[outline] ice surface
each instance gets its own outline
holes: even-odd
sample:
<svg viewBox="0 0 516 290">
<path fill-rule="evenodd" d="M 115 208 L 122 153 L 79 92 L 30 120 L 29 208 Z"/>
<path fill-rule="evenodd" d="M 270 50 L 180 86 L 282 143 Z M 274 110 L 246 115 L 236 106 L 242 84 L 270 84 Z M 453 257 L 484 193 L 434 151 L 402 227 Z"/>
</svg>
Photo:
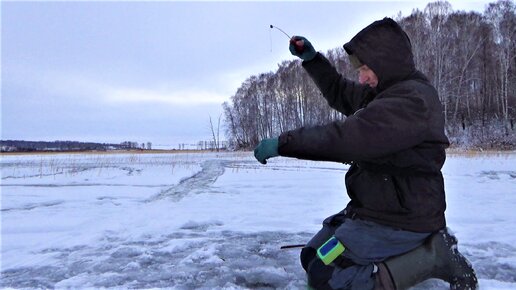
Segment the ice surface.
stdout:
<svg viewBox="0 0 516 290">
<path fill-rule="evenodd" d="M 319 228 L 324 218 L 342 209 L 348 201 L 345 191 L 344 175 L 349 166 L 335 163 L 303 161 L 277 157 L 264 166 L 255 161 L 251 153 L 207 154 L 97 154 L 1 156 L 1 288 L 153 288 L 198 289 L 305 289 L 305 275 L 299 263 L 299 249 L 280 250 L 283 245 L 305 243 Z M 513 209 L 516 202 L 516 153 L 508 154 L 449 155 L 444 168 L 448 204 L 447 215 L 448 225 L 459 239 L 459 249 L 472 263 L 480 279 L 481 289 L 516 289 L 516 214 Z M 429 280 L 415 289 L 447 289 L 446 283 L 438 280 Z"/>
</svg>

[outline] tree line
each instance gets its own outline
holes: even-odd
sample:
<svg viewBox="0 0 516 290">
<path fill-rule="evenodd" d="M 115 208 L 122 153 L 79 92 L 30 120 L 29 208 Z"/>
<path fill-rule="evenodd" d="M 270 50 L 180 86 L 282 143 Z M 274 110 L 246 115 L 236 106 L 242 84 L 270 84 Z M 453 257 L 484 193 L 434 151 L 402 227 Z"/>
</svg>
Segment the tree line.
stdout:
<svg viewBox="0 0 516 290">
<path fill-rule="evenodd" d="M 138 142 L 127 141 L 117 144 L 100 143 L 90 142 L 66 141 L 36 141 L 14 140 L 0 140 L 0 152 L 25 152 L 48 151 L 96 151 L 119 150 L 136 150 L 151 149 L 152 143 L 148 142 L 139 144 Z"/>
<path fill-rule="evenodd" d="M 510 0 L 501 0 L 487 5 L 483 13 L 459 11 L 454 11 L 448 1 L 439 1 L 428 4 L 423 11 L 416 9 L 406 18 L 399 14 L 396 19 L 410 37 L 417 68 L 425 74 L 436 88 L 443 106 L 447 133 L 453 146 L 505 149 L 516 149 L 515 125 L 516 109 L 516 24 L 515 3 Z M 276 71 L 252 76 L 245 80 L 228 102 L 223 103 L 226 134 L 233 147 L 240 149 L 251 149 L 262 139 L 277 136 L 282 132 L 304 126 L 319 125 L 338 120 L 344 120 L 345 116 L 330 108 L 313 82 L 301 66 L 300 59 L 280 62 Z M 356 81 L 357 74 L 351 66 L 344 50 L 341 46 L 323 53 L 341 74 Z"/>
</svg>

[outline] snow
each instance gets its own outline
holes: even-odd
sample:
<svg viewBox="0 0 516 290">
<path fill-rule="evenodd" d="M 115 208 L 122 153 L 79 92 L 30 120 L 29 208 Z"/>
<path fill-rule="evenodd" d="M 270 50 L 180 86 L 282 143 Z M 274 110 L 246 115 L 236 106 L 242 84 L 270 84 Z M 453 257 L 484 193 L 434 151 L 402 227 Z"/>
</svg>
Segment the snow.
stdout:
<svg viewBox="0 0 516 290">
<path fill-rule="evenodd" d="M 248 153 L 233 153 L 173 154 L 121 154 L 5 155 L 1 157 L 1 288 L 127 288 L 218 289 L 305 289 L 305 275 L 299 263 L 299 248 L 280 250 L 281 245 L 304 244 L 319 229 L 324 218 L 341 210 L 348 201 L 345 191 L 344 175 L 349 166 L 327 162 L 313 162 L 284 158 L 270 159 L 267 165 L 261 165 Z M 516 214 L 513 210 L 516 200 L 516 153 L 449 154 L 444 170 L 447 194 L 447 223 L 459 239 L 459 249 L 472 263 L 480 279 L 481 289 L 516 289 Z M 429 280 L 415 289 L 447 289 L 446 283 L 438 280 Z"/>
</svg>

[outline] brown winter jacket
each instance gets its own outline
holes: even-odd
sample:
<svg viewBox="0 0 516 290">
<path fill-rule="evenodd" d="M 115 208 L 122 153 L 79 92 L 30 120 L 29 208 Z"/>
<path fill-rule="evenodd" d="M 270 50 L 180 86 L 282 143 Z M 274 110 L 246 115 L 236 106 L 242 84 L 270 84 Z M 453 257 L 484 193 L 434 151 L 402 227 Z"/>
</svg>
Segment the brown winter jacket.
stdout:
<svg viewBox="0 0 516 290">
<path fill-rule="evenodd" d="M 344 48 L 373 70 L 380 80 L 376 90 L 349 80 L 340 75 L 325 57 L 318 53 L 313 60 L 303 62 L 303 66 L 316 84 L 331 107 L 346 115 L 347 119 L 315 127 L 305 127 L 283 133 L 279 139 L 279 155 L 304 159 L 353 163 L 346 175 L 346 185 L 350 201 L 346 209 L 352 216 L 401 229 L 419 232 L 432 232 L 445 227 L 445 193 L 441 169 L 445 161 L 445 149 L 449 144 L 444 132 L 444 119 L 441 105 L 436 91 L 423 74 L 415 70 L 410 41 L 394 20 L 386 18 L 370 25 L 356 35 Z"/>
</svg>

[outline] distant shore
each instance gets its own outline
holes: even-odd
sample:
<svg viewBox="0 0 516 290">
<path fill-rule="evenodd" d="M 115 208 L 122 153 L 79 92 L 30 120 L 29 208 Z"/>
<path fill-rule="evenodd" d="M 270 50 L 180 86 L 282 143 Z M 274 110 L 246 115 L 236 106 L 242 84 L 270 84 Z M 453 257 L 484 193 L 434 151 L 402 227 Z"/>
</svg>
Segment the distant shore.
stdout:
<svg viewBox="0 0 516 290">
<path fill-rule="evenodd" d="M 6 155 L 47 155 L 70 154 L 100 154 L 98 155 L 109 154 L 168 154 L 191 153 L 217 153 L 217 151 L 207 150 L 194 150 L 190 149 L 188 150 L 166 149 L 152 149 L 150 150 L 109 150 L 105 151 L 97 150 L 80 150 L 82 151 L 75 150 L 65 151 L 67 150 L 59 151 L 46 151 L 8 152 L 0 152 L 0 156 Z M 227 151 L 218 151 L 221 152 L 229 152 Z"/>
</svg>

